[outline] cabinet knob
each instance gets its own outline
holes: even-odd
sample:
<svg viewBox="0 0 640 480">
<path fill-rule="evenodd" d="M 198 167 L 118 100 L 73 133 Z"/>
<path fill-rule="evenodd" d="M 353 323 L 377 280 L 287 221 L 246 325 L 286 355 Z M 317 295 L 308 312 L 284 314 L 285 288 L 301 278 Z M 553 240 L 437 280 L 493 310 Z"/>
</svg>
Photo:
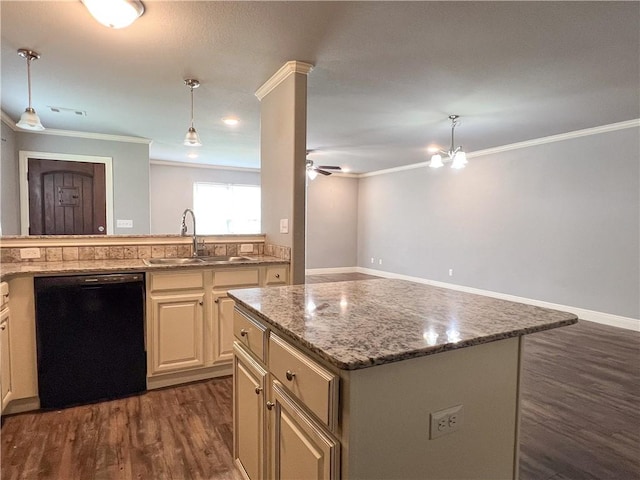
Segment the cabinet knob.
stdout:
<svg viewBox="0 0 640 480">
<path fill-rule="evenodd" d="M 3 324 L 0 326 L 0 330 L 4 331 L 6 328 L 6 324 L 7 323 Z"/>
<path fill-rule="evenodd" d="M 255 388 L 255 392 L 257 395 L 261 395 L 260 394 L 263 390 L 263 388 L 259 386 L 256 386 Z"/>
<path fill-rule="evenodd" d="M 287 380 L 292 381 L 296 375 L 295 373 L 289 370 L 286 371 L 286 376 Z"/>
<path fill-rule="evenodd" d="M 199 305 L 203 306 L 201 305 L 203 305 L 203 301 L 199 301 L 199 303 L 198 301 Z"/>
<path fill-rule="evenodd" d="M 245 329 L 241 329 L 240 334 L 240 335 L 244 337 L 248 335 L 249 332 Z"/>
<path fill-rule="evenodd" d="M 266 404 L 266 406 L 268 410 L 272 410 L 275 405 L 273 402 L 267 401 Z"/>
<path fill-rule="evenodd" d="M 280 274 L 278 273 L 276 273 L 275 276 L 275 278 L 280 278 Z"/>
<path fill-rule="evenodd" d="M 219 298 L 216 298 L 214 301 L 214 303 L 218 304 L 219 302 Z"/>
</svg>

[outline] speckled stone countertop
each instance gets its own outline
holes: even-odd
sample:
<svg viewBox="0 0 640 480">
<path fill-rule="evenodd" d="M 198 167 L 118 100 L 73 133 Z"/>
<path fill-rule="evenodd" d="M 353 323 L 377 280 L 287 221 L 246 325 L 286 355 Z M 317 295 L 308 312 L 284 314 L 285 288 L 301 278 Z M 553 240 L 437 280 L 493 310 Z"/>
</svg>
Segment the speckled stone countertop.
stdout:
<svg viewBox="0 0 640 480">
<path fill-rule="evenodd" d="M 340 369 L 353 370 L 461 348 L 573 324 L 578 321 L 575 314 L 400 280 L 377 279 L 345 282 L 236 290 L 229 291 L 229 295 L 257 317 L 278 328 L 290 339 L 303 345 Z"/>
<path fill-rule="evenodd" d="M 171 269 L 182 269 L 187 268 L 194 269 L 213 268 L 254 265 L 281 264 L 288 264 L 289 262 L 276 257 L 261 255 L 249 255 L 247 260 L 237 261 L 227 264 L 213 264 L 159 265 L 148 266 L 140 259 L 108 260 L 67 261 L 51 262 L 36 262 L 4 263 L 0 264 L 0 280 L 5 280 L 15 275 L 27 274 L 40 275 L 99 273 L 139 271 L 161 271 Z"/>
</svg>

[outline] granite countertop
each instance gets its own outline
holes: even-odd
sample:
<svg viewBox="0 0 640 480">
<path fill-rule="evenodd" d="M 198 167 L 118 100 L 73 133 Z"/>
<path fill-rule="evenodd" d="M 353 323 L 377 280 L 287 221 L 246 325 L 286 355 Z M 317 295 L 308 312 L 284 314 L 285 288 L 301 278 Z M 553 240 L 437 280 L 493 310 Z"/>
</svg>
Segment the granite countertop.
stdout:
<svg viewBox="0 0 640 480">
<path fill-rule="evenodd" d="M 573 324 L 577 322 L 576 314 L 400 280 L 377 279 L 332 283 L 232 290 L 229 295 L 259 318 L 281 330 L 289 339 L 300 343 L 339 369 L 352 370 L 428 355 Z"/>
<path fill-rule="evenodd" d="M 24 274 L 43 275 L 86 273 L 103 273 L 137 271 L 161 271 L 170 269 L 219 268 L 225 268 L 231 266 L 262 265 L 271 264 L 286 264 L 290 262 L 276 257 L 262 255 L 248 255 L 246 260 L 225 264 L 211 264 L 159 265 L 147 266 L 142 259 L 104 260 L 65 261 L 53 262 L 26 262 L 4 263 L 0 264 L 0 279 L 3 280 L 14 275 Z"/>
</svg>

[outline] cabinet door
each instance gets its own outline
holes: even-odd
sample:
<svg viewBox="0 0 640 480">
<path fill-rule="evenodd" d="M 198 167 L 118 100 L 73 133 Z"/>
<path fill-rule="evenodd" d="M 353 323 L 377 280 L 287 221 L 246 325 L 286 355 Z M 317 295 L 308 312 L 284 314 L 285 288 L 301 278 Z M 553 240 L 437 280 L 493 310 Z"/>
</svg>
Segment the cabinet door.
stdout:
<svg viewBox="0 0 640 480">
<path fill-rule="evenodd" d="M 307 415 L 298 404 L 287 395 L 278 381 L 274 380 L 272 384 L 272 397 L 273 405 L 269 414 L 273 416 L 273 424 L 269 447 L 269 458 L 271 465 L 271 478 L 278 480 L 321 480 L 337 480 L 339 476 L 339 442 L 332 437 L 329 433 Z"/>
<path fill-rule="evenodd" d="M 234 354 L 234 458 L 236 462 L 250 480 L 261 480 L 266 478 L 265 448 L 266 444 L 264 419 L 265 405 L 265 392 L 267 372 L 244 351 L 243 347 L 236 343 L 233 348 Z"/>
<path fill-rule="evenodd" d="M 156 374 L 204 366 L 204 293 L 195 293 L 152 297 L 151 301 L 152 311 L 151 374 Z"/>
<path fill-rule="evenodd" d="M 233 327 L 234 312 L 235 302 L 224 292 L 214 292 L 213 295 L 213 348 L 213 363 L 231 363 L 233 355 L 233 340 L 234 342 Z"/>
<path fill-rule="evenodd" d="M 9 334 L 9 309 L 4 309 L 0 317 L 0 365 L 1 405 L 2 411 L 11 399 L 11 360 Z"/>
</svg>

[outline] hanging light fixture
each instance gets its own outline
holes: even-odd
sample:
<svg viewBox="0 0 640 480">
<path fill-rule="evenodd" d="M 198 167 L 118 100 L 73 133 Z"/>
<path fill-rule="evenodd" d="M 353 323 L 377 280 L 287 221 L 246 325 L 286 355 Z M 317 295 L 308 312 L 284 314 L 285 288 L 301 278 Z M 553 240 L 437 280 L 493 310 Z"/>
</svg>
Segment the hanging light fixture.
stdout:
<svg viewBox="0 0 640 480">
<path fill-rule="evenodd" d="M 198 80 L 192 79 L 187 79 L 183 82 L 190 88 L 191 98 L 191 121 L 190 126 L 184 140 L 184 145 L 193 147 L 202 145 L 199 136 L 194 127 L 194 113 L 193 90 L 199 87 L 200 83 Z"/>
<path fill-rule="evenodd" d="M 144 5 L 138 0 L 81 0 L 92 16 L 100 23 L 110 28 L 118 29 L 126 27 L 130 25 L 144 13 Z"/>
<path fill-rule="evenodd" d="M 439 168 L 444 166 L 442 155 L 445 155 L 449 158 L 445 161 L 451 161 L 451 168 L 458 169 L 464 168 L 468 162 L 464 151 L 461 146 L 455 147 L 454 136 L 454 131 L 456 127 L 460 125 L 459 116 L 457 115 L 450 115 L 449 118 L 451 121 L 451 145 L 448 151 L 440 149 L 436 149 L 429 162 L 429 167 L 434 168 Z"/>
<path fill-rule="evenodd" d="M 31 78 L 30 69 L 31 61 L 40 58 L 40 56 L 37 52 L 27 49 L 18 49 L 18 55 L 26 59 L 27 63 L 28 87 L 28 106 L 25 110 L 16 126 L 22 129 L 28 130 L 39 131 L 45 129 L 32 106 L 31 91 Z"/>
</svg>

